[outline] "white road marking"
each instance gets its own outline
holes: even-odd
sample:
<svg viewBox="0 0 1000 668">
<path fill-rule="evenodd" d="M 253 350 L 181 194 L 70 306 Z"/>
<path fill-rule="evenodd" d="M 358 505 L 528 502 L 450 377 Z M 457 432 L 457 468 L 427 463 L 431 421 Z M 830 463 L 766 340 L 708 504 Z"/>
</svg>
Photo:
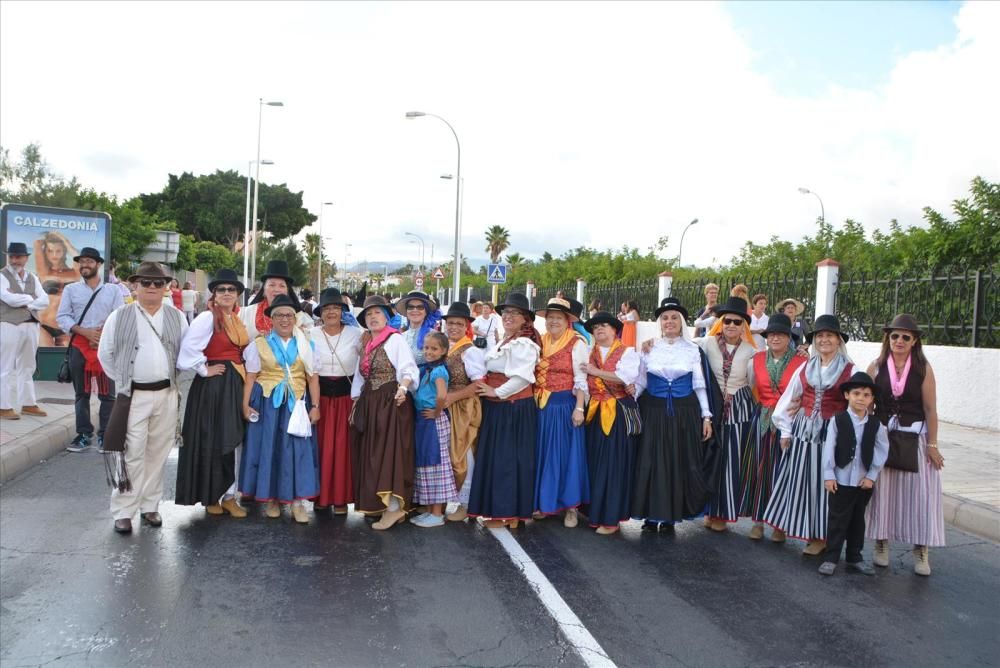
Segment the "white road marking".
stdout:
<svg viewBox="0 0 1000 668">
<path fill-rule="evenodd" d="M 506 528 L 489 529 L 514 563 L 521 571 L 543 605 L 559 626 L 560 630 L 587 666 L 595 668 L 617 668 L 615 664 L 596 640 L 590 633 L 543 573 Z"/>
</svg>

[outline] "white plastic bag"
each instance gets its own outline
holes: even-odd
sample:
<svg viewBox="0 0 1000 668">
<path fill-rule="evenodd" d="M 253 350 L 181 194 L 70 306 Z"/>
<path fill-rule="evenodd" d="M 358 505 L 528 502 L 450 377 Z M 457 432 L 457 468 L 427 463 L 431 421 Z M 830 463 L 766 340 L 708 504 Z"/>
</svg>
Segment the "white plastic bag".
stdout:
<svg viewBox="0 0 1000 668">
<path fill-rule="evenodd" d="M 312 434 L 312 427 L 304 399 L 300 399 L 295 402 L 294 407 L 290 416 L 287 431 L 288 434 L 299 437 L 310 437 Z"/>
</svg>

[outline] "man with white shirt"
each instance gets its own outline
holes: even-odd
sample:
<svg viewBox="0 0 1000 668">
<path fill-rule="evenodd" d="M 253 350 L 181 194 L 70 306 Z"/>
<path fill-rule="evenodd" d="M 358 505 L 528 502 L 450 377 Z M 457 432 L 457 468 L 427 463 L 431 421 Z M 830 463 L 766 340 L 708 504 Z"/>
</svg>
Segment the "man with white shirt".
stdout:
<svg viewBox="0 0 1000 668">
<path fill-rule="evenodd" d="M 36 315 L 49 305 L 49 298 L 36 275 L 26 270 L 29 253 L 25 243 L 11 242 L 6 252 L 7 263 L 0 272 L 0 378 L 0 418 L 15 420 L 20 418 L 14 407 L 20 404 L 22 413 L 37 416 L 48 415 L 36 405 L 35 391 L 32 377 L 36 368 L 36 358 L 39 336 L 39 322 Z"/>
<path fill-rule="evenodd" d="M 162 493 L 164 468 L 177 434 L 179 394 L 176 367 L 181 341 L 188 325 L 182 311 L 162 305 L 163 292 L 170 278 L 157 263 L 143 262 L 129 281 L 136 285 L 136 302 L 116 309 L 107 320 L 99 342 L 98 356 L 104 371 L 115 384 L 118 395 L 105 436 L 104 446 L 108 463 L 108 474 L 113 487 L 110 504 L 116 533 L 132 532 L 132 517 L 139 511 L 144 525 L 160 527 L 163 521 L 157 510 Z"/>
</svg>

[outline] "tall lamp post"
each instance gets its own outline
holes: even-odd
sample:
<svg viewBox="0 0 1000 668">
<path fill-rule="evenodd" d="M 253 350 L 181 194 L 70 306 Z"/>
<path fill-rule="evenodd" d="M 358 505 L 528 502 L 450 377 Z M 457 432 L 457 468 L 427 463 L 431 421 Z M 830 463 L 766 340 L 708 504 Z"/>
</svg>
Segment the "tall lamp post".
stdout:
<svg viewBox="0 0 1000 668">
<path fill-rule="evenodd" d="M 822 200 L 818 194 L 808 189 L 803 187 L 799 187 L 798 190 L 801 194 L 812 195 L 816 197 L 819 202 L 821 209 L 821 220 L 825 225 L 825 208 Z"/>
<path fill-rule="evenodd" d="M 251 260 L 249 284 L 246 286 L 252 288 L 253 281 L 255 280 L 256 260 L 257 234 L 258 207 L 259 195 L 259 185 L 261 137 L 262 117 L 263 106 L 280 107 L 284 106 L 282 101 L 270 101 L 266 102 L 261 98 L 259 98 L 258 132 L 257 141 L 257 161 L 253 196 L 252 235 L 253 243 Z"/>
<path fill-rule="evenodd" d="M 454 252 L 453 281 L 453 300 L 458 299 L 461 282 L 460 270 L 461 266 L 460 240 L 461 234 L 460 224 L 461 188 L 462 179 L 461 174 L 461 151 L 460 142 L 457 134 L 449 122 L 443 118 L 434 114 L 417 111 L 408 111 L 405 116 L 409 119 L 425 116 L 436 118 L 445 124 L 451 131 L 456 141 L 457 153 L 457 162 L 455 178 L 456 184 L 455 229 Z"/>
<path fill-rule="evenodd" d="M 346 290 L 348 275 L 348 271 L 347 267 L 349 254 L 349 250 L 353 244 L 345 243 L 345 257 L 343 273 L 343 282 L 342 289 Z"/>
<path fill-rule="evenodd" d="M 698 223 L 698 219 L 694 218 L 684 229 L 681 238 L 679 248 L 678 258 L 677 263 L 679 268 L 681 265 L 681 261 L 683 248 L 683 244 L 686 233 L 690 227 Z"/>
<path fill-rule="evenodd" d="M 245 215 L 245 227 L 243 241 L 243 282 L 245 286 L 252 287 L 248 284 L 249 272 L 249 259 L 251 200 L 251 171 L 254 164 L 258 161 L 250 160 L 248 164 Z M 274 165 L 273 161 L 265 159 L 258 162 L 263 165 Z M 244 298 L 248 295 L 244 294 Z"/>
<path fill-rule="evenodd" d="M 323 212 L 325 207 L 333 204 L 332 200 L 327 202 L 321 202 L 321 206 L 319 218 L 319 229 L 317 268 L 317 282 L 315 290 L 317 296 L 323 290 L 322 281 L 323 251 L 324 238 L 323 237 Z"/>
<path fill-rule="evenodd" d="M 416 241 L 411 241 L 411 243 L 420 243 L 420 266 L 419 270 L 423 271 L 424 259 L 424 248 L 425 248 L 423 239 L 418 235 L 411 232 L 404 232 L 405 235 L 414 237 Z"/>
</svg>

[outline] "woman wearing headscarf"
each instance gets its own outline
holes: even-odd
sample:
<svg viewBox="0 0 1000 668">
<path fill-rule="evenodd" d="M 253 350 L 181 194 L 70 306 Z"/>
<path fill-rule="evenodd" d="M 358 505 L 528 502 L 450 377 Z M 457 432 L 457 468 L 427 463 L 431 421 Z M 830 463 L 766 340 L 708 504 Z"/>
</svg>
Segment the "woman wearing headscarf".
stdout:
<svg viewBox="0 0 1000 668">
<path fill-rule="evenodd" d="M 849 335 L 842 332 L 836 315 L 823 315 L 816 319 L 815 330 L 806 335 L 806 341 L 812 345 L 812 355 L 795 375 L 775 407 L 771 420 L 779 431 L 783 462 L 762 520 L 774 528 L 778 534 L 771 539 L 781 542 L 786 535 L 809 542 L 802 553 L 812 556 L 821 554 L 825 548 L 828 510 L 822 465 L 822 451 L 828 425 L 833 416 L 848 409 L 844 395 L 837 388 L 849 380 L 855 369 L 844 347 Z M 800 407 L 789 413 L 794 403 Z"/>
<path fill-rule="evenodd" d="M 320 402 L 320 420 L 317 425 L 318 456 L 320 479 L 320 492 L 314 502 L 316 510 L 323 510 L 333 505 L 334 514 L 346 514 L 350 503 L 354 502 L 349 418 L 353 403 L 351 399 L 351 386 L 359 355 L 361 331 L 347 316 L 348 307 L 340 291 L 334 287 L 322 290 L 319 303 L 312 312 L 322 324 L 310 329 L 309 336 L 313 344 L 316 372 L 319 378 Z"/>
<path fill-rule="evenodd" d="M 295 326 L 307 330 L 313 326 L 312 314 L 301 313 L 301 305 L 294 289 L 294 281 L 289 272 L 287 261 L 273 260 L 267 263 L 266 271 L 261 277 L 261 287 L 246 308 L 242 309 L 242 319 L 252 342 L 259 335 L 265 336 L 271 332 L 273 325 L 271 319 L 267 314 L 269 307 L 279 295 L 286 295 L 296 312 Z"/>
<path fill-rule="evenodd" d="M 635 457 L 636 442 L 641 429 L 638 405 L 626 389 L 637 381 L 640 368 L 640 356 L 636 351 L 623 345 L 619 337 L 623 324 L 610 313 L 599 311 L 584 324 L 594 338 L 595 344 L 585 365 L 590 400 L 586 417 L 586 441 L 590 491 L 590 503 L 586 511 L 590 526 L 596 528 L 597 534 L 608 535 L 618 532 L 620 522 L 630 519 L 630 494 Z"/>
<path fill-rule="evenodd" d="M 266 310 L 266 315 L 273 324 L 271 333 L 257 337 L 244 351 L 247 375 L 243 399 L 243 414 L 248 423 L 245 451 L 240 466 L 240 490 L 243 496 L 266 502 L 266 517 L 277 518 L 281 515 L 280 505 L 291 505 L 292 515 L 297 523 L 309 523 L 304 501 L 316 497 L 319 487 L 315 428 L 310 428 L 307 435 L 289 434 L 290 423 L 299 401 L 307 402 L 309 423 L 314 426 L 320 417 L 318 377 L 315 373 L 312 343 L 295 324 L 299 311 L 288 295 L 277 295 Z"/>
<path fill-rule="evenodd" d="M 751 422 L 742 464 L 740 516 L 752 518 L 754 525 L 749 534 L 750 539 L 760 540 L 763 536 L 763 516 L 770 498 L 781 460 L 782 452 L 777 431 L 772 420 L 773 413 L 780 397 L 787 389 L 800 366 L 805 363 L 805 357 L 796 354 L 797 337 L 792 333 L 790 319 L 782 312 L 771 316 L 763 333 L 767 348 L 754 354 L 750 366 L 750 381 L 760 403 Z M 778 529 L 771 535 L 775 541 L 781 542 L 785 538 Z"/>
<path fill-rule="evenodd" d="M 469 516 L 485 518 L 487 527 L 517 526 L 521 520 L 530 519 L 534 508 L 535 456 L 538 413 L 533 391 L 536 367 L 541 349 L 541 338 L 533 326 L 534 315 L 524 294 L 511 293 L 499 307 L 505 335 L 497 348 L 486 353 L 486 378 L 478 384 L 478 391 L 483 400 L 483 418 L 479 433 L 476 462 L 468 508 Z"/>
<path fill-rule="evenodd" d="M 361 350 L 351 389 L 354 406 L 351 420 L 353 428 L 355 509 L 367 515 L 380 515 L 380 519 L 371 525 L 374 530 L 387 530 L 405 518 L 407 509 L 412 500 L 415 471 L 414 448 L 415 426 L 414 403 L 409 391 L 416 391 L 420 375 L 412 351 L 397 330 L 388 324 L 392 314 L 389 304 L 384 298 L 374 295 L 366 298 L 358 319 L 367 330 L 361 337 Z"/>
<path fill-rule="evenodd" d="M 944 460 L 937 447 L 938 421 L 936 406 L 936 382 L 933 370 L 922 351 L 921 331 L 912 315 L 900 314 L 885 329 L 880 357 L 869 366 L 868 373 L 874 377 L 883 399 L 878 405 L 877 416 L 889 429 L 891 439 L 910 451 L 907 458 L 892 457 L 882 470 L 867 510 L 867 538 L 875 540 L 874 564 L 886 568 L 889 563 L 889 542 L 894 541 L 913 545 L 914 572 L 919 575 L 930 576 L 929 547 L 945 546 L 941 476 Z"/>
<path fill-rule="evenodd" d="M 631 511 L 632 518 L 645 520 L 643 530 L 673 530 L 673 524 L 702 514 L 709 497 L 709 489 L 703 469 L 707 444 L 713 433 L 713 412 L 709 401 L 707 368 L 700 348 L 685 337 L 687 312 L 676 298 L 667 297 L 654 314 L 661 331 L 661 337 L 644 343 L 637 383 L 642 429 L 637 450 L 632 490 Z"/>
<path fill-rule="evenodd" d="M 451 521 L 461 521 L 466 518 L 475 464 L 475 454 L 479 430 L 482 420 L 482 405 L 478 393 L 478 384 L 486 375 L 484 351 L 473 345 L 472 317 L 468 304 L 453 301 L 444 319 L 445 329 L 450 345 L 446 363 L 450 377 L 446 405 L 451 422 L 451 462 L 459 497 L 459 507 L 446 518 Z"/>
<path fill-rule="evenodd" d="M 578 320 L 568 300 L 556 297 L 549 300 L 545 308 L 536 313 L 546 319 L 546 332 L 542 337 L 542 350 L 535 372 L 535 395 L 539 409 L 536 442 L 535 519 L 564 512 L 564 525 L 570 529 L 578 525 L 578 507 L 590 501 L 585 438 L 583 428 L 587 390 L 587 375 L 585 369 L 589 355 L 586 340 L 571 326 Z"/>
<path fill-rule="evenodd" d="M 440 311 L 427 294 L 420 291 L 411 291 L 398 300 L 396 308 L 405 321 L 405 326 L 402 337 L 409 347 L 418 367 L 424 363 L 423 345 L 426 334 L 434 329 L 441 319 Z"/>
<path fill-rule="evenodd" d="M 749 368 L 756 349 L 749 326 L 750 320 L 746 300 L 733 296 L 716 309 L 718 319 L 700 345 L 706 356 L 720 390 L 722 401 L 722 432 L 717 435 L 721 448 L 721 472 L 716 489 L 712 490 L 712 497 L 705 520 L 706 526 L 717 532 L 725 531 L 728 524 L 738 521 L 740 506 L 740 465 L 755 405 L 749 382 Z"/>
<path fill-rule="evenodd" d="M 245 428 L 242 411 L 245 376 L 243 353 L 250 341 L 246 330 L 239 317 L 238 299 L 245 289 L 233 270 L 222 269 L 208 286 L 211 294 L 207 310 L 195 318 L 181 342 L 177 365 L 178 369 L 197 371 L 188 393 L 182 432 L 184 447 L 179 449 L 175 499 L 176 505 L 193 505 L 200 502 L 209 514 L 218 515 L 228 513 L 236 518 L 243 518 L 248 513 L 236 502 L 236 450 L 244 442 Z"/>
</svg>

